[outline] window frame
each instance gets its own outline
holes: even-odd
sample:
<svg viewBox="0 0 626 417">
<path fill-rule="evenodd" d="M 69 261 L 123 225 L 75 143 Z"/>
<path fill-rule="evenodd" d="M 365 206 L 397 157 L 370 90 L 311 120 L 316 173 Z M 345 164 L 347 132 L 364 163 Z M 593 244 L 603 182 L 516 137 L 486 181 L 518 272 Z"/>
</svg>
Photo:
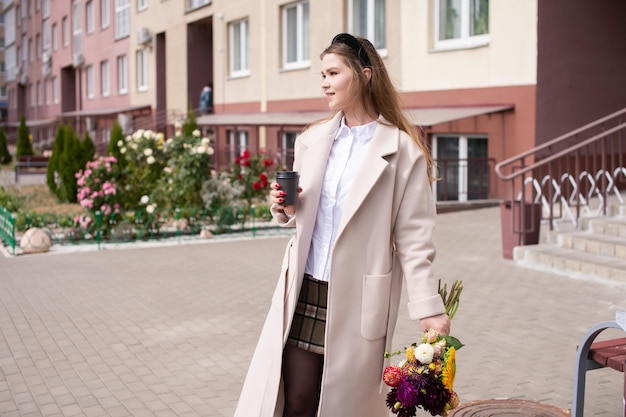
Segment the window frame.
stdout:
<svg viewBox="0 0 626 417">
<path fill-rule="evenodd" d="M 384 0 L 384 17 L 383 22 L 384 26 L 383 30 L 384 36 L 383 42 L 385 44 L 381 47 L 376 46 L 380 40 L 376 38 L 376 25 L 377 21 L 376 6 L 376 0 L 365 0 L 367 3 L 366 7 L 367 11 L 367 26 L 366 33 L 357 32 L 354 22 L 354 4 L 356 0 L 350 0 L 348 4 L 348 31 L 353 34 L 364 37 L 371 41 L 376 48 L 378 52 L 382 57 L 387 56 L 387 0 Z"/>
<path fill-rule="evenodd" d="M 281 10 L 282 50 L 282 68 L 285 70 L 294 70 L 310 68 L 311 64 L 310 53 L 311 53 L 310 42 L 310 21 L 309 0 L 303 0 L 282 6 Z M 296 8 L 296 56 L 296 61 L 288 62 L 289 41 L 290 39 L 288 27 L 289 22 L 287 18 L 287 11 Z M 305 24 L 304 5 L 306 5 L 308 15 L 305 19 L 309 24 Z M 308 46 L 308 51 L 306 51 L 305 44 Z"/>
<path fill-rule="evenodd" d="M 123 95 L 128 94 L 128 58 L 126 54 L 117 56 L 116 60 L 117 76 L 117 90 L 119 95 Z"/>
<path fill-rule="evenodd" d="M 110 97 L 110 66 L 108 60 L 104 60 L 100 62 L 100 91 L 102 97 Z"/>
<path fill-rule="evenodd" d="M 490 41 L 490 33 L 478 35 L 470 36 L 470 2 L 473 0 L 458 0 L 461 2 L 460 33 L 460 37 L 451 39 L 439 40 L 441 2 L 446 0 L 435 0 L 433 10 L 433 49 L 437 51 L 442 51 L 460 49 L 468 49 L 482 47 L 488 45 Z"/>
<path fill-rule="evenodd" d="M 110 24 L 110 0 L 100 0 L 100 21 L 101 29 L 109 28 Z"/>
<path fill-rule="evenodd" d="M 148 51 L 145 47 L 136 51 L 136 72 L 137 92 L 144 92 L 149 89 L 148 68 Z"/>
<path fill-rule="evenodd" d="M 85 24 L 86 34 L 90 34 L 94 33 L 95 29 L 95 19 L 94 0 L 88 0 L 85 4 Z"/>
<path fill-rule="evenodd" d="M 249 18 L 239 19 L 228 24 L 229 42 L 229 78 L 236 78 L 245 77 L 250 75 L 249 58 Z M 237 51 L 235 49 L 235 28 L 238 28 L 239 32 L 239 43 Z M 238 52 L 240 65 L 240 68 L 235 68 L 236 62 L 235 58 L 237 54 L 234 52 Z M 242 28 L 246 30 L 242 35 Z"/>
<path fill-rule="evenodd" d="M 85 92 L 87 99 L 95 99 L 95 79 L 94 68 L 92 64 L 85 66 Z"/>
<path fill-rule="evenodd" d="M 137 1 L 137 5 L 136 8 L 138 12 L 145 10 L 148 8 L 148 0 L 135 0 Z"/>
<path fill-rule="evenodd" d="M 121 39 L 130 36 L 130 24 L 131 0 L 115 0 L 115 40 Z"/>
<path fill-rule="evenodd" d="M 69 40 L 69 25 L 68 16 L 64 16 L 62 19 L 62 44 L 64 48 L 68 47 L 70 43 Z"/>
</svg>

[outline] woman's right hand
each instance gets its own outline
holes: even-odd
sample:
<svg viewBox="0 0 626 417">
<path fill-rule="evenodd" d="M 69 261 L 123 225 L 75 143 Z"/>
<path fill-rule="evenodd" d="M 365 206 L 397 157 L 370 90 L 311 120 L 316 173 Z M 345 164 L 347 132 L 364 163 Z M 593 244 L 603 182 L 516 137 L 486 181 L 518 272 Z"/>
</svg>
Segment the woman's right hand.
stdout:
<svg viewBox="0 0 626 417">
<path fill-rule="evenodd" d="M 276 182 L 272 182 L 270 186 L 270 191 L 271 203 L 277 205 L 279 209 L 282 209 L 287 215 L 291 216 L 295 216 L 295 206 L 284 206 L 283 204 L 286 193 L 280 189 L 280 185 Z M 297 192 L 301 192 L 301 188 L 299 188 Z"/>
</svg>

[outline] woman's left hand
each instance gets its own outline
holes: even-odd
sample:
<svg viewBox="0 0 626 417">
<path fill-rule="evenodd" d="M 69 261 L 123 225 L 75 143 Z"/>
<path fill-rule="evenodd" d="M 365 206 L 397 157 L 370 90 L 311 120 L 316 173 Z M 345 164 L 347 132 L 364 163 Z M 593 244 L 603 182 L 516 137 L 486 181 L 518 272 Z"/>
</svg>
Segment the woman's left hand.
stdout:
<svg viewBox="0 0 626 417">
<path fill-rule="evenodd" d="M 450 322 L 449 318 L 447 314 L 441 314 L 439 315 L 423 318 L 419 321 L 424 332 L 428 331 L 430 329 L 434 329 L 440 334 L 445 335 L 449 335 L 450 331 Z"/>
</svg>

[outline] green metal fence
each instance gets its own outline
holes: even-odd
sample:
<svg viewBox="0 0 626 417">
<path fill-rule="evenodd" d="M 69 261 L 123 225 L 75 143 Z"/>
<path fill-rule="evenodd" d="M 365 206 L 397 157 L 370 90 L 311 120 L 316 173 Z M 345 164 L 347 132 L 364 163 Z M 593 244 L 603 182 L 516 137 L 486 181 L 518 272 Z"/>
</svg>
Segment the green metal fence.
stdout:
<svg viewBox="0 0 626 417">
<path fill-rule="evenodd" d="M 4 241 L 7 246 L 11 248 L 12 253 L 15 254 L 15 246 L 16 242 L 15 237 L 15 220 L 13 214 L 3 207 L 0 206 L 0 239 Z"/>
<path fill-rule="evenodd" d="M 16 239 L 18 245 L 21 233 L 32 227 L 38 227 L 46 230 L 53 245 L 96 244 L 99 248 L 106 243 L 125 243 L 200 236 L 203 231 L 205 235 L 240 235 L 246 233 L 255 238 L 259 232 L 265 232 L 279 228 L 276 224 L 271 222 L 271 216 L 267 207 L 253 207 L 248 208 L 230 207 L 222 207 L 216 210 L 190 209 L 183 208 L 163 213 L 149 213 L 144 210 L 125 213 L 115 219 L 110 219 L 97 212 L 95 220 L 86 227 L 77 226 L 75 219 L 70 215 L 39 214 L 31 212 L 20 212 L 13 214 L 0 206 L 0 237 L 15 253 Z"/>
</svg>

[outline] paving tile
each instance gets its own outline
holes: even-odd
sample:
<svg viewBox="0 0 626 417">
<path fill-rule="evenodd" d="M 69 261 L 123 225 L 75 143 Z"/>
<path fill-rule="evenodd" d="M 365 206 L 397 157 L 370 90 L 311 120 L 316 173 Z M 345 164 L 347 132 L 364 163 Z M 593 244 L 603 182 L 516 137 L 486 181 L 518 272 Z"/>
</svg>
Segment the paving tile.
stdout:
<svg viewBox="0 0 626 417">
<path fill-rule="evenodd" d="M 90 417 L 231 417 L 268 307 L 287 236 L 264 239 L 215 241 L 192 245 L 0 258 L 0 417 L 24 417 L 22 404 L 47 417 L 85 416 Z M 566 408 L 570 407 L 575 347 L 584 333 L 596 323 L 613 319 L 616 309 L 625 309 L 623 290 L 594 282 L 528 270 L 502 258 L 499 212 L 497 208 L 441 215 L 434 235 L 438 251 L 435 267 L 436 275 L 446 280 L 463 279 L 465 285 L 460 308 L 451 329 L 467 345 L 458 352 L 456 388 L 463 402 L 495 398 L 520 398 Z M 586 411 L 589 415 L 620 416 L 623 375 L 610 369 L 588 372 Z M 418 329 L 408 318 L 404 293 L 393 345 L 402 346 L 415 340 Z M 246 297 L 231 297 L 254 285 L 257 291 Z M 558 355 L 544 354 L 556 348 L 560 349 Z M 560 262 L 543 255 L 547 262 Z"/>
</svg>

